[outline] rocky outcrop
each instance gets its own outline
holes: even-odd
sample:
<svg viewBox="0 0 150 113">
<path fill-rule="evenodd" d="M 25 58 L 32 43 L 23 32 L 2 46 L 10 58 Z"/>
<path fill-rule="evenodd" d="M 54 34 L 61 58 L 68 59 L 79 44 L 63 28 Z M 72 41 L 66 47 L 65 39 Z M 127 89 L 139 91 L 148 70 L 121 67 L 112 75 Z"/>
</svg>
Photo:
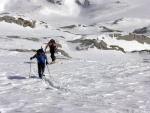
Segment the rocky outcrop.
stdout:
<svg viewBox="0 0 150 113">
<path fill-rule="evenodd" d="M 108 50 L 107 45 L 102 39 L 100 43 L 99 41 L 99 45 L 101 45 L 101 48 L 104 50 Z"/>
<path fill-rule="evenodd" d="M 110 45 L 112 46 L 108 47 L 107 42 L 106 44 L 103 40 L 99 41 L 95 39 L 87 39 L 81 40 L 83 39 L 76 39 L 78 40 L 69 41 L 67 42 L 76 43 L 80 43 L 80 45 L 78 46 L 76 46 L 76 50 L 80 50 L 78 51 L 83 50 L 87 50 L 88 48 L 92 48 L 96 47 L 97 49 L 104 50 L 114 50 L 121 51 L 125 53 L 124 49 L 120 47 L 115 45 Z"/>
<path fill-rule="evenodd" d="M 101 32 L 121 32 L 123 31 L 110 29 L 104 26 L 99 27 L 103 29 L 102 30 Z"/>
<path fill-rule="evenodd" d="M 32 21 L 21 19 L 23 18 L 17 18 L 10 16 L 6 16 L 8 15 L 1 17 L 0 16 L 0 21 L 4 21 L 8 23 L 14 23 L 24 27 L 29 27 L 34 28 L 36 24 L 36 23 L 37 22 L 32 20 Z"/>
<path fill-rule="evenodd" d="M 82 5 L 80 1 L 78 0 L 75 1 L 78 5 Z"/>
<path fill-rule="evenodd" d="M 126 53 L 123 48 L 120 47 L 116 45 L 110 45 L 110 46 L 112 50 L 123 51 L 121 52 Z"/>
<path fill-rule="evenodd" d="M 114 2 L 118 4 L 122 2 L 120 1 L 116 1 L 117 2 Z"/>
<path fill-rule="evenodd" d="M 1 18 L 6 22 L 11 23 L 15 21 L 15 18 L 10 16 L 5 16 Z"/>
<path fill-rule="evenodd" d="M 38 50 L 31 49 L 33 50 L 23 49 L 12 49 L 8 50 L 11 51 L 24 52 L 36 52 Z"/>
<path fill-rule="evenodd" d="M 146 36 L 142 35 L 133 34 L 129 34 L 129 35 L 120 36 L 116 39 L 120 40 L 133 41 L 134 40 L 142 44 L 147 43 L 145 44 L 150 44 L 150 38 Z"/>
<path fill-rule="evenodd" d="M 139 50 L 141 51 L 134 50 L 136 51 L 131 51 L 131 53 L 146 53 L 150 54 L 150 50 Z"/>
<path fill-rule="evenodd" d="M 39 39 L 37 38 L 31 37 L 27 37 L 29 38 L 22 38 L 24 39 L 36 42 L 39 42 Z"/>
<path fill-rule="evenodd" d="M 150 31 L 148 27 L 142 27 L 144 28 L 136 29 L 134 30 L 133 33 L 140 34 L 148 33 Z"/>
<path fill-rule="evenodd" d="M 6 36 L 9 38 L 20 39 L 22 37 L 18 36 Z"/>
<path fill-rule="evenodd" d="M 55 3 L 54 0 L 47 0 L 48 2 Z"/>
<path fill-rule="evenodd" d="M 71 29 L 72 29 L 78 26 L 74 25 L 68 25 L 70 26 L 59 27 L 64 29 L 66 28 Z"/>
<path fill-rule="evenodd" d="M 6 15 L 10 13 L 7 12 L 2 12 L 4 13 L 0 13 L 0 15 Z"/>
<path fill-rule="evenodd" d="M 90 7 L 90 3 L 89 0 L 84 0 L 83 4 L 82 2 L 81 4 L 80 0 L 75 0 L 76 3 L 84 8 Z"/>
<path fill-rule="evenodd" d="M 116 37 L 118 37 L 122 35 L 123 34 L 117 33 L 113 34 L 109 34 L 109 35 L 111 38 Z"/>
<path fill-rule="evenodd" d="M 58 49 L 57 52 L 59 52 L 64 56 L 69 57 L 67 58 L 71 58 L 68 53 L 67 54 L 64 50 Z"/>
<path fill-rule="evenodd" d="M 113 24 L 117 24 L 121 21 L 123 21 L 123 18 L 119 19 L 118 19 L 113 22 Z"/>
<path fill-rule="evenodd" d="M 124 35 L 117 33 L 115 34 L 110 34 L 108 35 L 112 38 L 116 38 L 118 40 L 133 41 L 136 41 L 142 44 L 147 43 L 145 44 L 150 44 L 150 37 L 143 35 L 134 34 L 130 33 L 128 35 Z"/>
<path fill-rule="evenodd" d="M 90 3 L 89 0 L 85 0 L 83 5 L 85 8 L 90 7 Z"/>
<path fill-rule="evenodd" d="M 0 17 L 0 21 L 3 21 L 3 19 L 4 18 Z"/>
<path fill-rule="evenodd" d="M 62 5 L 63 0 L 47 0 L 47 1 L 52 3 L 55 4 Z"/>
<path fill-rule="evenodd" d="M 62 45 L 61 44 L 57 42 L 57 47 L 62 48 Z"/>
</svg>

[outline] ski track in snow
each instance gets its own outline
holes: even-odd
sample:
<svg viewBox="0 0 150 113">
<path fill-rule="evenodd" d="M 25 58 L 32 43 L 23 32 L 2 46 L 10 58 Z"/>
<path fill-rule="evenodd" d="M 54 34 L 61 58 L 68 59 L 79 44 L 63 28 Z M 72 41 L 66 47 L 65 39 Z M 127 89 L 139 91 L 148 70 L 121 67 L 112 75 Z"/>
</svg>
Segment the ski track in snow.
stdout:
<svg viewBox="0 0 150 113">
<path fill-rule="evenodd" d="M 32 61 L 31 68 L 32 66 L 31 77 L 29 79 L 29 72 L 30 64 L 28 63 L 29 59 L 32 54 L 15 53 L 10 54 L 6 54 L 4 58 L 1 52 L 0 58 L 1 62 L 0 63 L 0 109 L 1 113 L 15 113 L 19 112 L 28 113 L 34 112 L 43 113 L 92 113 L 146 113 L 150 112 L 150 108 L 149 106 L 150 100 L 149 96 L 150 74 L 149 59 L 132 59 L 121 60 L 122 56 L 121 56 L 119 61 L 97 61 L 77 59 L 63 60 L 58 59 L 58 63 L 52 65 L 48 65 L 49 70 L 51 75 L 48 74 L 47 67 L 45 72 L 47 80 L 48 81 L 54 85 L 52 85 L 38 78 L 37 75 L 36 60 Z M 50 75 L 52 78 L 50 79 Z"/>
</svg>

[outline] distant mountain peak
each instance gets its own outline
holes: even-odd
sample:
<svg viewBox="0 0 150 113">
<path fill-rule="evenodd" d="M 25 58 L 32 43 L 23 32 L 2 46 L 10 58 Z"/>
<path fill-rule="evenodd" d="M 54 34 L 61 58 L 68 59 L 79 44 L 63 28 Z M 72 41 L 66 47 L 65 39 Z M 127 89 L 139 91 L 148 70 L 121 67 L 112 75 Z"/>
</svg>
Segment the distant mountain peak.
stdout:
<svg viewBox="0 0 150 113">
<path fill-rule="evenodd" d="M 46 0 L 49 2 L 56 4 L 62 5 L 64 1 L 65 0 Z"/>
<path fill-rule="evenodd" d="M 84 2 L 82 2 L 79 0 L 75 0 L 75 2 L 79 5 L 80 5 L 85 8 L 86 8 L 90 6 L 90 4 L 89 0 L 84 0 Z"/>
<path fill-rule="evenodd" d="M 90 6 L 90 4 L 89 0 L 74 0 L 77 4 L 85 8 L 86 8 Z M 61 5 L 67 0 L 48 0 L 46 1 L 50 2 L 54 4 L 57 4 Z"/>
</svg>

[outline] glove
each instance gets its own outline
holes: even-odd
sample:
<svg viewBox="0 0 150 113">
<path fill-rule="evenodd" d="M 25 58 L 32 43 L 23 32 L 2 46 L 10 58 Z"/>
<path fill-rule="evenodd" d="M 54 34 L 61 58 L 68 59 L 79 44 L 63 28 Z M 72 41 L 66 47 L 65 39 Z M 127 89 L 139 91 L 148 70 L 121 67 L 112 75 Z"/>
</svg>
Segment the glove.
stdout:
<svg viewBox="0 0 150 113">
<path fill-rule="evenodd" d="M 32 60 L 34 58 L 32 57 L 29 59 Z"/>
<path fill-rule="evenodd" d="M 46 63 L 47 66 L 49 64 L 47 60 Z"/>
</svg>

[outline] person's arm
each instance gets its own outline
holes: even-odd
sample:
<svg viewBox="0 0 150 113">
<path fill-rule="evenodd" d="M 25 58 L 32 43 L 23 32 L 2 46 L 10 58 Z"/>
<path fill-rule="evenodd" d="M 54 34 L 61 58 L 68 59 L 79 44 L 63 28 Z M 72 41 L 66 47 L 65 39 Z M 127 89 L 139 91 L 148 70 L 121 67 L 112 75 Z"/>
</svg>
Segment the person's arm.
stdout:
<svg viewBox="0 0 150 113">
<path fill-rule="evenodd" d="M 58 45 L 55 43 L 54 47 L 55 45 L 55 51 L 57 54 L 58 49 Z"/>
<path fill-rule="evenodd" d="M 47 47 L 50 45 L 50 42 L 48 42 L 45 48 L 44 52 L 46 52 Z"/>
<path fill-rule="evenodd" d="M 36 53 L 34 56 L 30 58 L 30 60 L 34 59 L 36 57 Z"/>
<path fill-rule="evenodd" d="M 44 56 L 46 60 L 46 64 L 50 64 L 48 62 L 47 55 L 45 53 Z"/>
<path fill-rule="evenodd" d="M 57 50 L 58 46 L 55 42 L 55 44 Z"/>
</svg>

